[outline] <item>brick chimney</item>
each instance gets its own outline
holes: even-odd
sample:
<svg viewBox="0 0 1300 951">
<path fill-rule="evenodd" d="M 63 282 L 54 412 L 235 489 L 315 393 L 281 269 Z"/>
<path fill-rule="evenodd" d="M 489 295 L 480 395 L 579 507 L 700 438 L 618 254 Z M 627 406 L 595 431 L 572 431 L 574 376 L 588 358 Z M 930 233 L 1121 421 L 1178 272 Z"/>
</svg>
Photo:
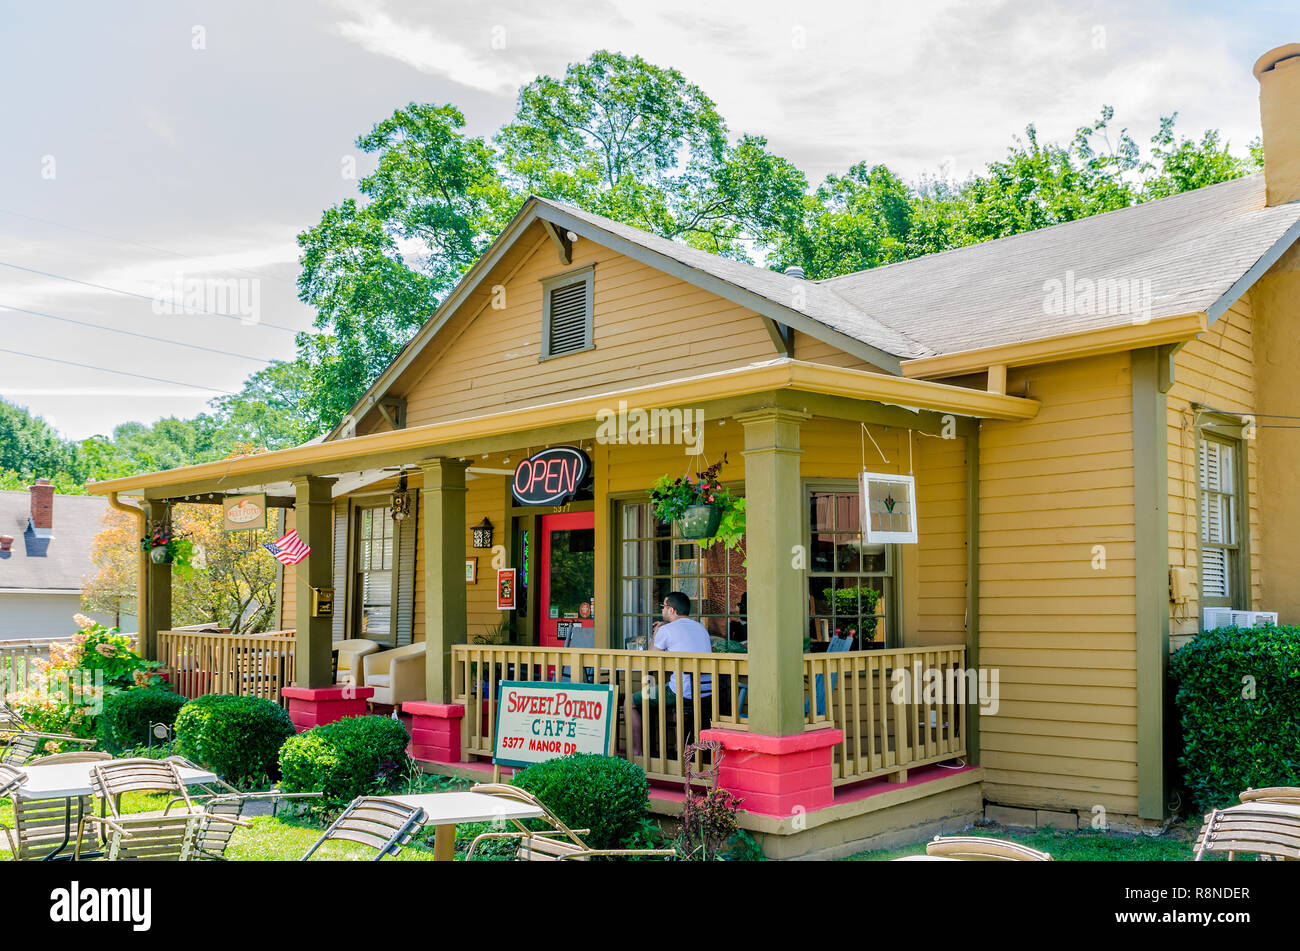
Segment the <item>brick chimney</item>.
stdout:
<svg viewBox="0 0 1300 951">
<path fill-rule="evenodd" d="M 1266 52 L 1255 64 L 1253 72 L 1260 84 L 1260 106 L 1265 167 L 1266 205 L 1275 206 L 1300 199 L 1300 43 L 1291 43 Z"/>
<path fill-rule="evenodd" d="M 49 479 L 39 478 L 29 487 L 31 500 L 31 524 L 37 535 L 49 536 L 52 532 L 53 522 L 53 511 L 55 490 Z"/>
</svg>

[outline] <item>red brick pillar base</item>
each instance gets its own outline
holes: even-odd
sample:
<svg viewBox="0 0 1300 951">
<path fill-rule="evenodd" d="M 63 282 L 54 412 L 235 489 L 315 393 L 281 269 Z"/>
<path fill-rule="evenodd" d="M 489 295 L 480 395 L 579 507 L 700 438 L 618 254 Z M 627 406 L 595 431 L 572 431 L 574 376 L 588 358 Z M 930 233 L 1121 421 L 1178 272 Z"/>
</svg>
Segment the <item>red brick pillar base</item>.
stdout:
<svg viewBox="0 0 1300 951">
<path fill-rule="evenodd" d="M 410 754 L 416 760 L 450 763 L 461 762 L 461 721 L 465 714 L 465 706 L 461 704 L 445 704 L 426 701 L 412 701 L 402 704 L 403 712 L 412 715 Z"/>
<path fill-rule="evenodd" d="M 289 700 L 288 713 L 298 732 L 302 732 L 313 727 L 334 722 L 345 717 L 365 715 L 367 711 L 367 701 L 373 694 L 373 688 L 346 686 L 320 688 L 286 687 L 281 688 L 281 695 Z"/>
<path fill-rule="evenodd" d="M 825 729 L 791 736 L 779 737 L 722 729 L 707 729 L 700 732 L 700 739 L 720 741 L 725 749 L 718 775 L 718 786 L 745 800 L 740 808 L 748 812 L 787 817 L 799 810 L 810 811 L 831 805 L 833 800 L 832 747 L 844 740 L 844 732 L 838 729 Z"/>
</svg>

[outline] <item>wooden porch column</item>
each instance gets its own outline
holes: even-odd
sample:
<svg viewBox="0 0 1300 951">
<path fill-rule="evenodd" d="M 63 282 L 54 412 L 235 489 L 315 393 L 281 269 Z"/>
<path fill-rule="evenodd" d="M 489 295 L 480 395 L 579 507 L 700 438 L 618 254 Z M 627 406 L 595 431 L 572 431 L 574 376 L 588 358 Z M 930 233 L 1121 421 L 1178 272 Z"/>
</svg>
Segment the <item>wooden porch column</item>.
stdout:
<svg viewBox="0 0 1300 951">
<path fill-rule="evenodd" d="M 295 529 L 301 540 L 312 550 L 297 566 L 286 566 L 286 571 L 293 579 L 296 601 L 295 686 L 310 688 L 332 687 L 332 617 L 312 618 L 312 588 L 329 588 L 335 584 L 332 574 L 332 526 L 333 504 L 331 489 L 335 479 L 318 477 L 305 477 L 295 480 Z M 344 610 L 344 605 L 335 604 L 335 610 Z"/>
<path fill-rule="evenodd" d="M 775 407 L 737 415 L 744 428 L 748 615 L 749 723 L 751 732 L 771 736 L 788 736 L 802 733 L 804 724 L 803 639 L 808 621 L 803 580 L 807 556 L 798 554 L 803 543 L 802 518 L 806 509 L 801 496 L 799 430 L 807 412 Z"/>
<path fill-rule="evenodd" d="M 425 555 L 425 580 L 426 700 L 435 703 L 450 704 L 452 691 L 451 649 L 453 644 L 465 643 L 467 635 L 467 613 L 464 568 L 467 532 L 465 472 L 469 464 L 453 458 L 437 458 L 420 463 L 423 471 L 422 509 Z"/>
<path fill-rule="evenodd" d="M 155 661 L 158 656 L 158 631 L 171 629 L 172 623 L 172 601 L 171 594 L 172 566 L 168 564 L 154 564 L 146 550 L 138 553 L 144 571 L 138 573 L 138 579 L 142 576 L 145 581 L 144 589 L 137 592 L 137 605 L 138 649 L 142 657 Z M 150 523 L 167 521 L 171 507 L 169 502 L 159 500 L 147 501 L 141 502 L 149 528 Z"/>
</svg>

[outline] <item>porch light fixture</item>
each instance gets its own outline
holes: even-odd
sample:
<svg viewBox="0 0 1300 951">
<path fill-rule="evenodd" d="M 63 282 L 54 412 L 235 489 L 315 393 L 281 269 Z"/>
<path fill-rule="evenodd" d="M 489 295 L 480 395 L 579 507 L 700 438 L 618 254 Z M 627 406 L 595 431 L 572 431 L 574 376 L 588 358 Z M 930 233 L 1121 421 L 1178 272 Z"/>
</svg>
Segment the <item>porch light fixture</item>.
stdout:
<svg viewBox="0 0 1300 951">
<path fill-rule="evenodd" d="M 411 500 L 407 488 L 407 479 L 404 471 L 399 477 L 398 485 L 390 500 L 390 515 L 393 520 L 399 522 L 407 518 L 410 513 Z"/>
<path fill-rule="evenodd" d="M 472 528 L 473 541 L 472 546 L 475 549 L 488 549 L 492 548 L 493 540 L 493 526 L 489 519 L 485 515 L 482 522 Z"/>
</svg>

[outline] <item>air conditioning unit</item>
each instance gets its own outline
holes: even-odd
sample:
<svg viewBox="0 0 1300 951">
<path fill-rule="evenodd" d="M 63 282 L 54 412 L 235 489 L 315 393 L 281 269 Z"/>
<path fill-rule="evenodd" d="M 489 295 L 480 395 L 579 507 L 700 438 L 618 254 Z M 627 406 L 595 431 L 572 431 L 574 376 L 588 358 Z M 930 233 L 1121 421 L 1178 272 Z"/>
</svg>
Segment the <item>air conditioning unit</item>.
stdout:
<svg viewBox="0 0 1300 951">
<path fill-rule="evenodd" d="M 1203 630 L 1208 631 L 1223 627 L 1233 626 L 1233 616 L 1235 612 L 1229 608 L 1212 607 L 1203 609 Z"/>
<path fill-rule="evenodd" d="M 1278 622 L 1278 612 L 1233 611 L 1231 624 L 1239 628 L 1254 628 L 1269 625 L 1276 626 Z"/>
</svg>

